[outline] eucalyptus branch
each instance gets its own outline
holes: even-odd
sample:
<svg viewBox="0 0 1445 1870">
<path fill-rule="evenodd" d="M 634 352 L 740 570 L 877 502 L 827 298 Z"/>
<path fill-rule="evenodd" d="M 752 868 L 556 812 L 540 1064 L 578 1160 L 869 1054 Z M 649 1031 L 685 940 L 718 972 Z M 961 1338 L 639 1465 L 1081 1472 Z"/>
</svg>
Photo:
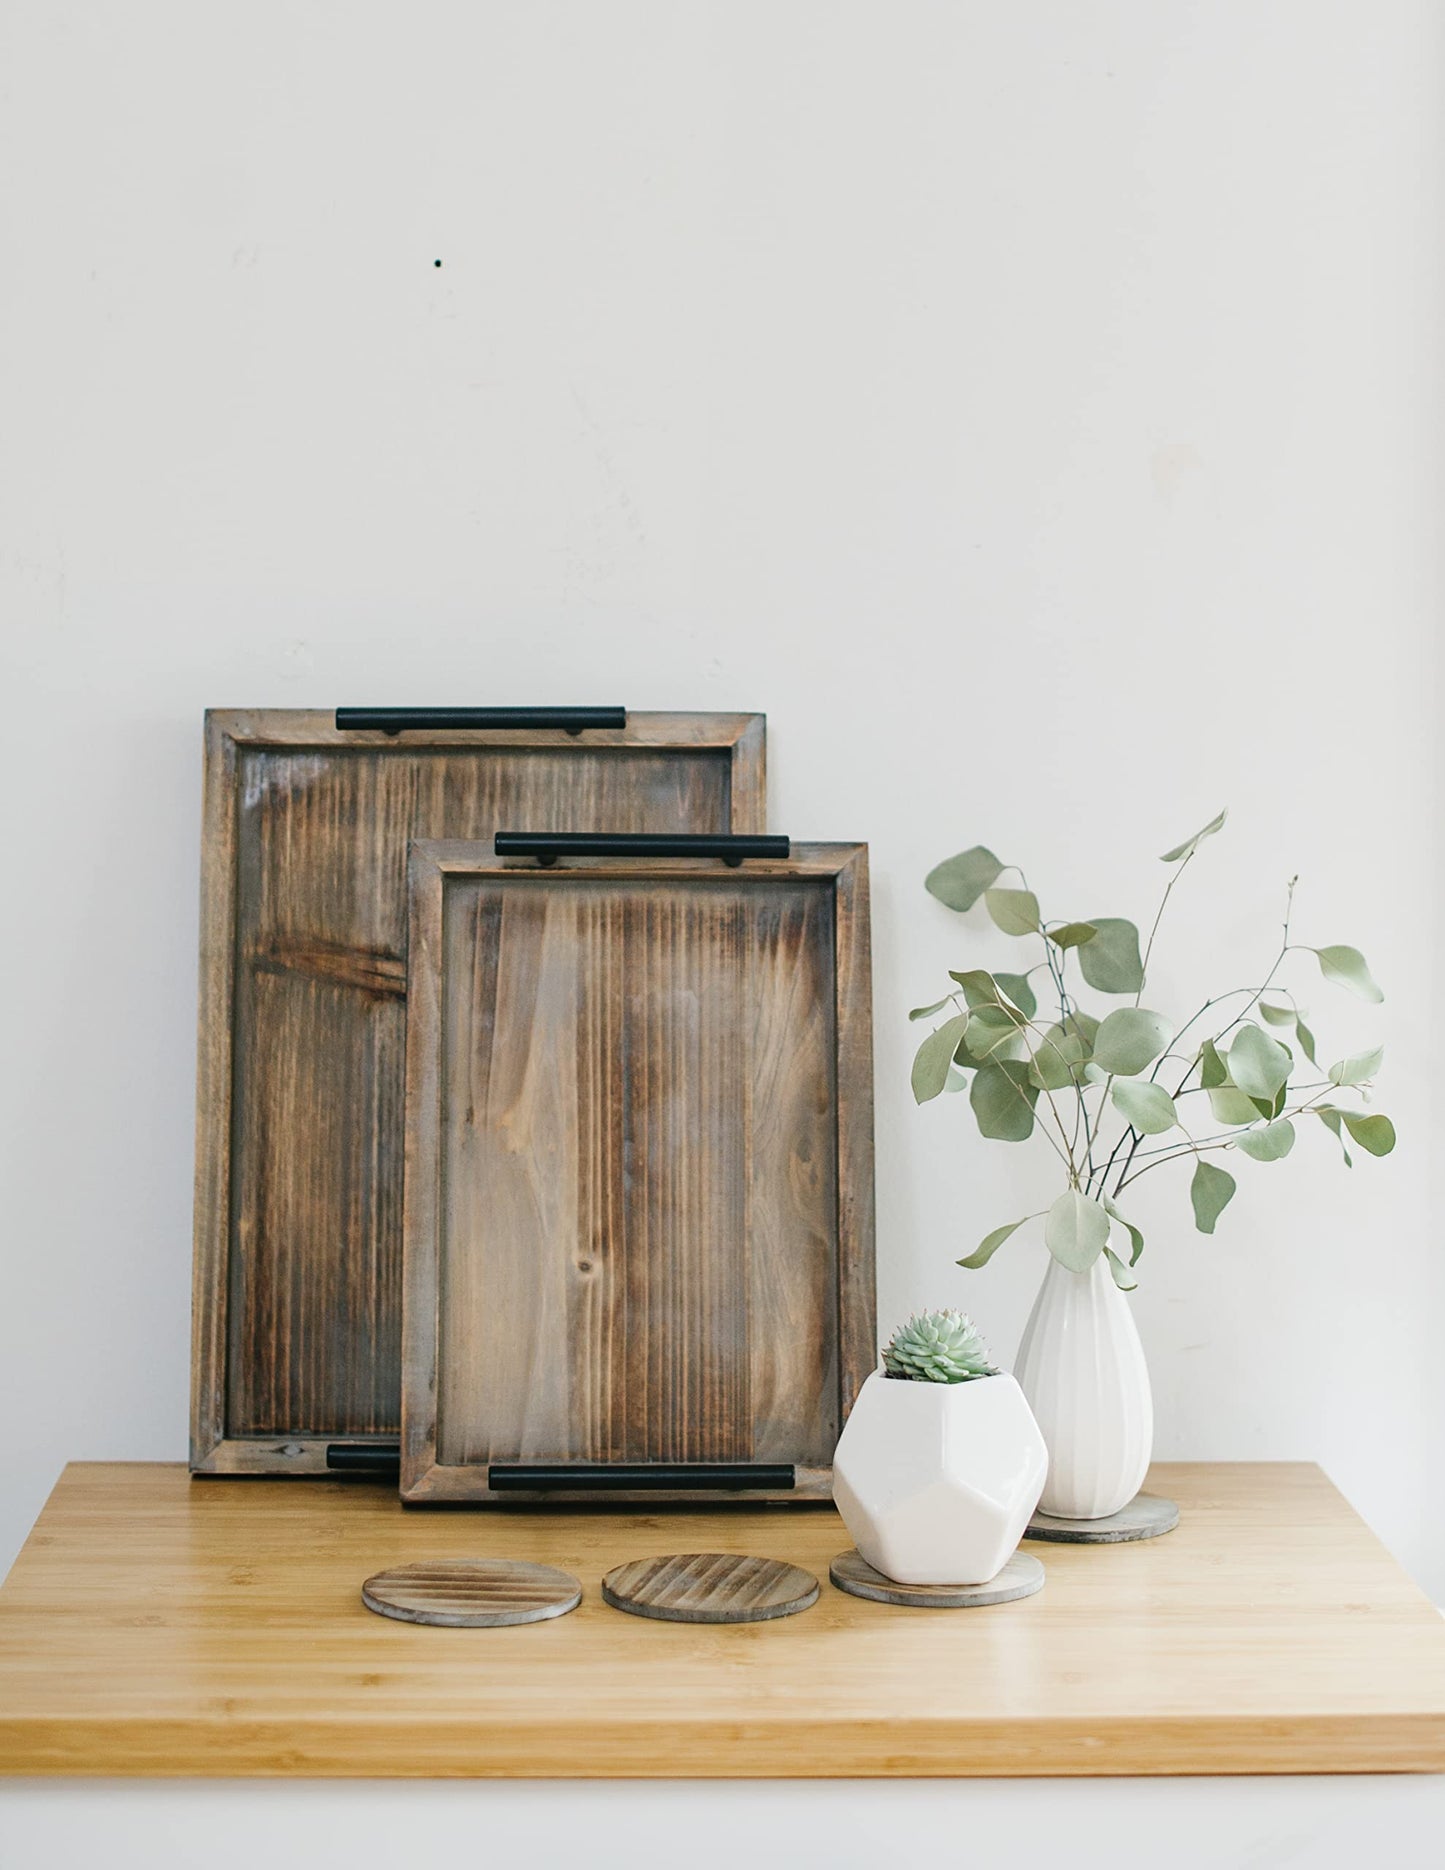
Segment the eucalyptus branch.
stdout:
<svg viewBox="0 0 1445 1870">
<path fill-rule="evenodd" d="M 1319 1106 L 1321 1096 L 1315 1096 L 1284 1110 L 1277 1117 L 1260 1119 L 1258 1123 L 1239 1127 L 1196 1142 L 1192 1138 L 1187 1145 L 1170 1144 L 1158 1149 L 1143 1152 L 1139 1160 L 1147 1165 L 1119 1184 L 1121 1188 L 1139 1179 L 1151 1169 L 1171 1160 L 1177 1160 L 1189 1154 L 1230 1149 L 1236 1147 L 1241 1136 L 1257 1133 L 1275 1122 L 1291 1121 L 1302 1115 L 1310 1114 Z M 1336 1091 L 1341 1088 L 1326 1080 L 1320 1090 Z"/>
<path fill-rule="evenodd" d="M 1051 1146 L 1067 1170 L 1071 1185 L 1077 1182 L 1077 1173 L 1072 1155 L 1068 1147 L 1067 1135 L 1059 1121 L 1060 1141 L 1056 1142 L 1046 1127 L 1040 1126 L 1039 1132 Z M 1009 1074 L 1004 1075 L 1016 1095 L 1032 1114 L 1034 1109 L 1021 1089 Z"/>
<path fill-rule="evenodd" d="M 1171 1052 L 1164 1054 L 1151 1071 L 1151 1081 L 1157 1079 L 1158 1072 L 1167 1058 L 1173 1055 L 1172 1046 L 1213 1007 L 1237 995 L 1252 995 L 1256 998 L 1268 988 L 1268 981 L 1260 988 L 1243 987 L 1232 989 L 1207 999 L 1175 1033 L 1171 1042 Z"/>
<path fill-rule="evenodd" d="M 1116 1197 L 1128 1183 L 1133 1162 L 1143 1139 L 1141 1135 L 1136 1134 L 1120 1171 L 1113 1192 Z M 1171 1094 L 1171 1099 L 1176 1105 L 1181 1096 L 1193 1094 L 1186 1089 L 1189 1079 L 1199 1062 L 1197 1057 L 1190 1061 L 1176 1088 Z M 1203 1090 L 1201 1085 L 1195 1090 Z"/>
<path fill-rule="evenodd" d="M 1059 1003 L 1060 1013 L 1059 1024 L 1068 1032 L 1072 1021 L 1075 1036 L 1082 1039 L 1082 1029 L 1078 1027 L 1074 1007 L 1068 994 L 1065 976 L 1066 955 L 1056 954 L 1047 934 L 1041 930 L 1045 948 L 1045 958 Z M 1093 1135 L 1082 1087 L 1075 1083 L 1075 1120 L 1071 1158 L 1077 1146 L 1079 1128 L 1082 1123 L 1085 1140 L 1085 1160 L 1092 1175 Z M 1055 1053 L 1067 1067 L 1073 1082 L 1074 1061 L 1066 1061 L 1055 1045 Z"/>
<path fill-rule="evenodd" d="M 1215 1036 L 1215 1044 L 1238 1026 L 1269 989 L 1290 948 L 1289 936 L 1293 896 L 1298 877 L 1291 877 L 1288 882 L 1281 948 L 1265 980 L 1230 1023 Z"/>
<path fill-rule="evenodd" d="M 1050 1088 L 1040 1080 L 1040 1089 L 1048 1104 L 1066 1149 L 1071 1175 L 1075 1175 L 1075 1151 L 1077 1146 L 1078 1128 L 1076 1121 L 1072 1138 L 1068 1136 Z M 1039 1049 L 1047 1046 L 1062 1063 L 1066 1063 L 1056 1045 L 1048 1036 L 1047 1029 L 1042 1029 L 1031 1019 L 1025 1022 L 1029 1031 L 1039 1035 L 1041 1042 Z"/>
<path fill-rule="evenodd" d="M 1106 1190 L 1108 1177 L 1112 1170 L 1120 1150 L 1131 1137 L 1135 1140 L 1131 1146 L 1129 1161 L 1141 1138 L 1139 1134 L 1132 1126 L 1128 1126 L 1116 1142 L 1099 1176 L 1099 1185 L 1102 1190 Z"/>
<path fill-rule="evenodd" d="M 1300 1048 L 1317 1073 L 1314 1040 L 1286 988 L 1286 1005 L 1267 1008 L 1264 1021 L 1250 1020 L 1292 952 L 1293 877 L 1287 885 L 1278 951 L 1260 984 L 1207 997 L 1171 1036 L 1167 1020 L 1142 1002 L 1172 894 L 1202 843 L 1224 826 L 1222 813 L 1162 858 L 1172 868 L 1141 949 L 1139 930 L 1125 918 L 1098 917 L 1094 926 L 1046 923 L 1022 866 L 1005 865 L 982 844 L 962 852 L 930 871 L 927 888 L 950 908 L 966 912 L 982 897 L 997 927 L 1008 936 L 1040 935 L 1043 955 L 1020 975 L 971 973 L 940 1004 L 969 1017 L 948 1019 L 953 1032 L 989 1032 L 987 1055 L 976 1057 L 939 1027 L 922 1042 L 913 1072 L 915 1095 L 924 1102 L 958 1081 L 953 1059 L 984 1068 L 993 1059 L 1028 1114 L 1019 1118 L 994 1080 L 975 1079 L 969 1103 L 986 1134 L 1022 1141 L 1039 1128 L 1067 1175 L 1068 1187 L 1049 1208 L 1048 1243 L 1065 1265 L 1086 1265 L 1108 1242 L 1112 1200 L 1165 1162 L 1196 1161 L 1190 1193 L 1196 1227 L 1208 1234 L 1236 1189 L 1235 1179 L 1206 1160 L 1234 1148 L 1261 1161 L 1276 1160 L 1290 1148 L 1292 1121 L 1313 1111 L 1376 1157 L 1395 1147 L 1394 1125 L 1380 1111 L 1346 1109 L 1325 1100 L 1349 1087 L 1367 1095 L 1379 1059 L 1375 1051 L 1347 1059 L 1325 1076 L 1290 1081 Z M 1312 948 L 1327 979 L 1370 1001 L 1382 997 L 1362 957 L 1354 947 Z M 1132 999 L 1096 1017 L 1071 995 L 1068 961 L 1074 947 L 1086 986 Z M 964 1265 L 982 1265 L 1021 1223 L 992 1231 Z M 1236 1007 L 1210 1041 L 1193 1037 L 1218 1006 Z M 1186 1100 L 1208 1095 L 1212 1107 L 1197 1137 L 1188 1126 L 1196 1108 Z M 1025 984 L 1045 972 L 1059 1013 L 1054 1021 L 1045 991 Z M 1292 1028 L 1294 1048 L 1269 1036 L 1268 1024 Z M 1143 1243 L 1137 1228 L 1126 1222 L 1133 1239 L 1132 1265 Z M 1016 875 L 1021 888 L 995 886 L 1004 874 Z M 1213 1129 L 1230 1115 L 1246 1120 Z"/>
<path fill-rule="evenodd" d="M 1148 968 L 1156 937 L 1167 905 L 1174 889 L 1196 853 L 1192 849 L 1173 871 L 1164 891 L 1149 934 L 1142 959 L 1140 981 L 1134 1003 L 1137 1008 L 1140 1004 L 1144 987 L 1147 982 Z"/>
<path fill-rule="evenodd" d="M 1048 1086 L 1040 1084 L 1040 1088 L 1046 1100 L 1059 1132 L 1059 1138 L 1063 1148 L 1061 1159 L 1065 1161 L 1070 1171 L 1071 1180 L 1075 1178 L 1075 1166 L 1073 1149 L 1062 1119 Z M 1041 1038 L 1057 1053 L 1057 1048 L 1048 1040 L 1046 1031 L 1042 1031 L 1035 1022 L 1020 1014 L 1024 1029 L 1040 1034 Z M 1002 1033 L 997 1045 L 1003 1045 L 1012 1035 L 1008 1033 Z M 985 1063 L 991 1058 L 998 1047 L 994 1046 L 986 1057 Z M 1024 1093 L 1014 1084 L 1015 1093 L 1023 1099 Z M 1009 1081 L 1012 1086 L 1013 1081 L 1010 1076 Z M 1049 1136 L 1048 1140 L 1052 1143 L 1053 1139 Z"/>
</svg>

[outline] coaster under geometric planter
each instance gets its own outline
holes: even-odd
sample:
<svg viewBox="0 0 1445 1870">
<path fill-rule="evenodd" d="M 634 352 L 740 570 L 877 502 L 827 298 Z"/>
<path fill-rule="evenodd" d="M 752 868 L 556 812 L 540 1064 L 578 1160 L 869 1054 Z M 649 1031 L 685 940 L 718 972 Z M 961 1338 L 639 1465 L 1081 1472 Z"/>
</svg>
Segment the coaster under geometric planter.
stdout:
<svg viewBox="0 0 1445 1870">
<path fill-rule="evenodd" d="M 1140 1492 L 1129 1504 L 1112 1516 L 1090 1520 L 1053 1516 L 1037 1511 L 1023 1535 L 1027 1539 L 1059 1543 L 1108 1544 L 1142 1541 L 1166 1534 L 1177 1526 L 1180 1516 L 1177 1504 L 1163 1497 Z"/>
<path fill-rule="evenodd" d="M 1045 1581 L 1044 1567 L 1034 1556 L 1016 1552 L 996 1577 L 982 1585 L 906 1585 L 887 1578 L 865 1562 L 855 1548 L 835 1557 L 830 1566 L 830 1579 L 836 1588 L 861 1598 L 899 1606 L 934 1608 L 968 1608 L 1007 1603 L 1028 1597 L 1042 1589 Z"/>
<path fill-rule="evenodd" d="M 775 1560 L 732 1554 L 707 1553 L 671 1555 L 635 1561 L 611 1569 L 602 1580 L 602 1598 L 613 1608 L 643 1617 L 689 1623 L 747 1623 L 784 1617 L 809 1609 L 819 1597 L 819 1582 L 808 1570 Z"/>
<path fill-rule="evenodd" d="M 581 1602 L 582 1588 L 577 1579 L 557 1568 L 510 1559 L 439 1559 L 406 1565 L 374 1575 L 361 1587 L 364 1606 L 380 1615 L 407 1622 L 450 1627 L 495 1627 L 528 1623 L 563 1616 Z"/>
</svg>

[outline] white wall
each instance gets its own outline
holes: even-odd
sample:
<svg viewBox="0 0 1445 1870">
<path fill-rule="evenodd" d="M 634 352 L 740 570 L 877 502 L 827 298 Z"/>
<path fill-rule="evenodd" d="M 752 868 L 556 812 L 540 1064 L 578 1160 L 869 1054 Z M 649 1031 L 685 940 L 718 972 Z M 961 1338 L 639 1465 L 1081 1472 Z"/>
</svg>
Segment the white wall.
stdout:
<svg viewBox="0 0 1445 1870">
<path fill-rule="evenodd" d="M 1157 1861 L 1147 1840 L 1168 1835 L 1170 1870 L 1358 1870 L 1387 1836 L 1394 1870 L 1428 1870 L 1438 1862 L 1445 1784 L 1439 1776 L 1334 1775 L 1136 1779 L 828 1781 L 389 1781 L 5 1780 L 0 1787 L 6 1870 L 196 1870 L 198 1838 L 205 1838 L 205 1870 L 345 1864 L 347 1870 L 389 1870 L 420 1855 L 488 1867 L 525 1863 L 546 1870 L 577 1863 L 582 1840 L 589 1870 L 634 1870 L 675 1863 L 684 1837 L 689 1870 L 792 1870 L 799 1864 L 826 1863 L 831 1870 L 873 1870 L 895 1856 L 905 1835 L 911 1861 L 958 1862 L 964 1836 L 970 1861 L 1005 1862 L 1014 1870 L 1055 1870 L 1060 1836 L 1069 1838 L 1069 1870 L 1110 1870 Z"/>
<path fill-rule="evenodd" d="M 920 886 L 932 861 L 979 838 L 1026 864 L 1051 913 L 1147 913 L 1164 874 L 1155 855 L 1228 802 L 1234 818 L 1192 871 L 1153 997 L 1233 985 L 1272 944 L 1284 877 L 1297 868 L 1300 937 L 1362 945 L 1390 994 L 1381 1013 L 1308 983 L 1331 1056 L 1385 1034 L 1399 1154 L 1346 1173 L 1314 1136 L 1283 1166 L 1240 1165 L 1241 1194 L 1211 1241 L 1193 1233 L 1182 1183 L 1142 1204 L 1152 1239 L 1136 1308 L 1156 1373 L 1162 1455 L 1319 1458 L 1423 1582 L 1445 1595 L 1439 1215 L 1428 1086 L 1439 887 L 1436 624 L 1442 593 L 1442 10 L 1382 0 L 1056 0 L 370 4 L 10 1 L 0 21 L 0 316 L 6 1030 L 0 1412 L 7 1425 L 0 1558 L 12 1553 L 66 1457 L 183 1455 L 186 1413 L 200 720 L 203 705 L 580 701 L 769 711 L 775 829 L 870 840 L 875 864 L 881 1319 L 926 1302 L 966 1302 L 1010 1355 L 1041 1265 L 1034 1245 L 968 1277 L 951 1262 L 1053 1188 L 1047 1153 L 979 1143 L 957 1103 L 912 1108 L 906 1007 L 934 996 L 944 967 L 1004 957 L 1008 943 L 934 906 Z"/>
</svg>

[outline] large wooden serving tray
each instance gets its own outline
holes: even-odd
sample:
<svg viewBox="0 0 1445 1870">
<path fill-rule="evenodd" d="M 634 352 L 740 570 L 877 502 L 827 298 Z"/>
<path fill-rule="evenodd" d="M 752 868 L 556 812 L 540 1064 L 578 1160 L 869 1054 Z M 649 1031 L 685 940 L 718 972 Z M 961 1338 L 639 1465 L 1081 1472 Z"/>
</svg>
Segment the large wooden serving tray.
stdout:
<svg viewBox="0 0 1445 1870">
<path fill-rule="evenodd" d="M 860 1384 L 875 1364 L 870 959 L 866 846 L 794 845 L 790 857 L 741 864 L 655 856 L 507 862 L 474 843 L 416 843 L 411 858 L 402 1494 L 411 1503 L 550 1497 L 819 1499 L 829 1496 L 833 1447 Z"/>
<path fill-rule="evenodd" d="M 439 711 L 352 714 L 384 725 L 341 729 L 330 712 L 215 710 L 207 715 L 202 907 L 191 1468 L 207 1474 L 322 1472 L 396 1457 L 399 1399 L 408 840 L 414 837 L 490 838 L 499 828 L 747 834 L 764 830 L 764 725 L 762 715 L 630 713 L 617 709 L 545 714 L 568 725 L 537 725 L 538 711 L 469 710 L 470 719 L 504 718 L 508 727 L 436 725 Z M 577 730 L 579 719 L 621 722 Z"/>
</svg>

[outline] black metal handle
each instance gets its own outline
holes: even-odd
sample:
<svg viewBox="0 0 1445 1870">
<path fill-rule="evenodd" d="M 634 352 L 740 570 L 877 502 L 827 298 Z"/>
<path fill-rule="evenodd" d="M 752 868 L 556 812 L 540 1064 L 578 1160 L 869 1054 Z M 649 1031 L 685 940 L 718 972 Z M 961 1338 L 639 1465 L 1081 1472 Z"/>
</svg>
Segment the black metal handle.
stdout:
<svg viewBox="0 0 1445 1870">
<path fill-rule="evenodd" d="M 626 708 L 561 708 L 515 707 L 474 708 L 448 707 L 444 708 L 336 708 L 335 725 L 341 731 L 380 731 L 391 736 L 408 730 L 467 729 L 560 729 L 574 735 L 589 729 L 624 729 L 628 723 Z"/>
<path fill-rule="evenodd" d="M 330 1471 L 375 1473 L 396 1476 L 400 1473 L 400 1441 L 379 1441 L 370 1443 L 330 1443 L 326 1451 L 326 1466 Z"/>
<path fill-rule="evenodd" d="M 791 1490 L 796 1485 L 793 1465 L 736 1463 L 561 1464 L 547 1465 L 493 1463 L 488 1470 L 488 1486 L 495 1492 L 702 1490 L 714 1491 Z"/>
<path fill-rule="evenodd" d="M 699 834 L 620 834 L 598 833 L 542 834 L 498 831 L 495 835 L 494 850 L 498 857 L 534 857 L 544 867 L 553 865 L 559 857 L 669 857 L 714 858 L 733 868 L 750 858 L 787 859 L 791 853 L 791 840 L 787 836 Z"/>
</svg>

